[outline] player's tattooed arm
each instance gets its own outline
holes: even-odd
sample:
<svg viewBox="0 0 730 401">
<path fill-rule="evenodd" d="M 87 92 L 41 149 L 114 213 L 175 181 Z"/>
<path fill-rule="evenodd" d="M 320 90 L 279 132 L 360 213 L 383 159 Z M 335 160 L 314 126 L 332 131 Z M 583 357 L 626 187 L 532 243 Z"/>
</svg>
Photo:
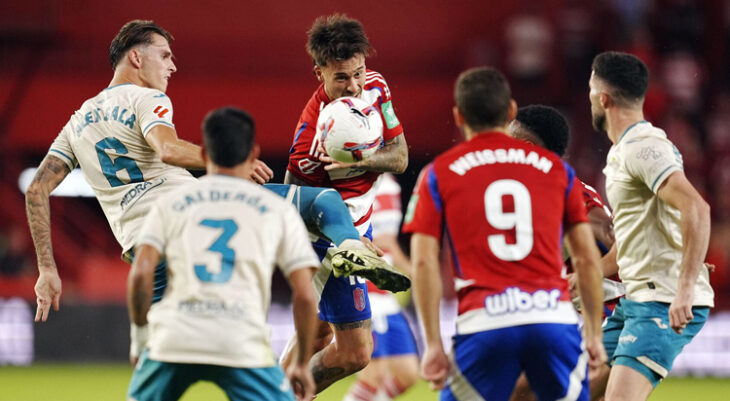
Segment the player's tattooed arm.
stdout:
<svg viewBox="0 0 730 401">
<path fill-rule="evenodd" d="M 60 159 L 51 155 L 47 155 L 42 162 L 26 192 L 26 213 L 36 252 L 39 272 L 39 276 L 35 289 L 38 304 L 35 321 L 47 321 L 51 305 L 58 311 L 61 292 L 61 281 L 57 271 L 53 255 L 50 227 L 50 194 L 63 180 L 70 172 L 68 166 Z"/>
<path fill-rule="evenodd" d="M 355 163 L 344 163 L 336 161 L 328 156 L 322 156 L 319 160 L 331 163 L 325 166 L 325 170 L 329 170 L 343 168 L 356 168 L 379 172 L 389 172 L 399 174 L 404 173 L 408 165 L 408 147 L 403 133 L 385 142 L 385 146 L 366 159 Z"/>
</svg>

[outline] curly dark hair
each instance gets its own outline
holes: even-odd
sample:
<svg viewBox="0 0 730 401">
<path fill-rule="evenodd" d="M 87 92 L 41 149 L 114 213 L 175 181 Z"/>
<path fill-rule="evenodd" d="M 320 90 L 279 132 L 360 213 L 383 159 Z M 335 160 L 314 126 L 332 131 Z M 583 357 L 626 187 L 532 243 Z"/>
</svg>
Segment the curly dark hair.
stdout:
<svg viewBox="0 0 730 401">
<path fill-rule="evenodd" d="M 151 20 L 133 20 L 126 23 L 120 30 L 111 43 L 109 56 L 112 69 L 115 69 L 119 62 L 127 51 L 138 44 L 148 44 L 152 42 L 152 35 L 156 33 L 164 37 L 169 42 L 175 40 L 171 34 Z"/>
<path fill-rule="evenodd" d="M 321 16 L 316 19 L 308 33 L 308 41 L 306 47 L 315 64 L 322 67 L 333 61 L 340 61 L 347 60 L 360 53 L 366 57 L 374 50 L 371 46 L 361 23 L 342 14 L 334 14 L 327 16 Z"/>
<path fill-rule="evenodd" d="M 648 88 L 649 80 L 649 72 L 647 66 L 636 56 L 626 53 L 610 51 L 598 54 L 594 59 L 592 65 L 592 69 L 595 75 L 610 85 L 616 91 L 615 95 L 625 102 L 634 103 L 643 100 Z"/>
<path fill-rule="evenodd" d="M 519 108 L 516 119 L 524 129 L 532 133 L 536 136 L 544 143 L 544 147 L 562 157 L 565 153 L 569 140 L 569 126 L 566 120 L 558 110 L 552 107 L 543 105 L 531 105 Z"/>
</svg>

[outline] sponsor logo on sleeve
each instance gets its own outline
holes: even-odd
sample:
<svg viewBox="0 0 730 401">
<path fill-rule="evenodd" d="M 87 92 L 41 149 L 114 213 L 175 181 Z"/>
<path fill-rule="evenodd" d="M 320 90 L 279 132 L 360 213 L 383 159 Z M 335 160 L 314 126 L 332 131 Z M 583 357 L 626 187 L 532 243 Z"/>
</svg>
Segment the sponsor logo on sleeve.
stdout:
<svg viewBox="0 0 730 401">
<path fill-rule="evenodd" d="M 382 113 L 388 129 L 391 129 L 399 125 L 400 123 L 395 113 L 392 105 L 392 101 L 388 101 L 381 106 Z"/>
<path fill-rule="evenodd" d="M 155 114 L 159 117 L 162 118 L 169 112 L 169 109 L 161 105 L 157 105 L 153 112 Z"/>
</svg>

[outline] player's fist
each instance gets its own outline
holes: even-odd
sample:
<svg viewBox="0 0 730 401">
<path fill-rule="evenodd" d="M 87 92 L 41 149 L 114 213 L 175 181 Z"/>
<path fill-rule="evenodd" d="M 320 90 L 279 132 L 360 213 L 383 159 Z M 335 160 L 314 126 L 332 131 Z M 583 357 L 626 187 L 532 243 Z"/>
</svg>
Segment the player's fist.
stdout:
<svg viewBox="0 0 730 401">
<path fill-rule="evenodd" d="M 586 350 L 588 354 L 589 358 L 589 367 L 593 369 L 598 368 L 605 364 L 607 361 L 607 355 L 604 347 L 602 335 L 597 335 L 585 339 Z"/>
<path fill-rule="evenodd" d="M 298 400 L 303 400 L 308 401 L 312 399 L 316 388 L 312 374 L 308 364 L 305 363 L 301 364 L 291 364 L 289 368 L 286 370 L 286 374 L 292 386 L 293 391 Z"/>
<path fill-rule="evenodd" d="M 443 389 L 448 375 L 449 367 L 449 362 L 448 357 L 445 353 L 442 346 L 440 345 L 427 346 L 424 356 L 421 362 L 421 375 L 423 378 L 431 383 L 431 388 L 435 390 Z"/>
<path fill-rule="evenodd" d="M 56 268 L 53 266 L 51 267 L 43 267 L 39 268 L 40 274 L 35 287 L 35 291 L 37 298 L 37 310 L 35 318 L 35 322 L 46 321 L 50 313 L 51 304 L 56 312 L 60 307 L 60 297 L 62 290 L 62 284 Z"/>
<path fill-rule="evenodd" d="M 693 288 L 691 290 L 685 290 L 679 289 L 674 299 L 669 308 L 669 315 L 670 327 L 680 335 L 693 318 L 692 307 L 694 297 Z"/>
</svg>

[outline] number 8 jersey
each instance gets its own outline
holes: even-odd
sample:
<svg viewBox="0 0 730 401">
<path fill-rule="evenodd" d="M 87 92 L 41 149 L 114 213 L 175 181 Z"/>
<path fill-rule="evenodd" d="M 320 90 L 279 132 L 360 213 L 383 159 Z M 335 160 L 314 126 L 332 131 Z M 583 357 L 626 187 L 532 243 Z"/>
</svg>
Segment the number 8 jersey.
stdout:
<svg viewBox="0 0 730 401">
<path fill-rule="evenodd" d="M 480 134 L 440 155 L 421 172 L 405 217 L 404 232 L 428 234 L 440 240 L 444 233 L 452 248 L 455 282 L 459 303 L 459 317 L 457 321 L 457 333 L 464 334 L 503 327 L 535 323 L 577 323 L 577 317 L 571 305 L 566 281 L 561 277 L 562 263 L 561 242 L 563 230 L 573 224 L 587 221 L 581 186 L 572 168 L 552 152 L 497 132 Z"/>
<path fill-rule="evenodd" d="M 125 251 L 132 249 L 138 231 L 153 200 L 176 185 L 195 180 L 185 169 L 165 164 L 145 140 L 146 134 L 155 126 L 162 124 L 174 128 L 172 121 L 173 109 L 170 99 L 158 90 L 140 87 L 132 84 L 121 84 L 104 89 L 96 96 L 86 101 L 71 117 L 51 146 L 49 154 L 63 160 L 71 170 L 78 165 L 99 201 L 116 238 Z"/>
</svg>

